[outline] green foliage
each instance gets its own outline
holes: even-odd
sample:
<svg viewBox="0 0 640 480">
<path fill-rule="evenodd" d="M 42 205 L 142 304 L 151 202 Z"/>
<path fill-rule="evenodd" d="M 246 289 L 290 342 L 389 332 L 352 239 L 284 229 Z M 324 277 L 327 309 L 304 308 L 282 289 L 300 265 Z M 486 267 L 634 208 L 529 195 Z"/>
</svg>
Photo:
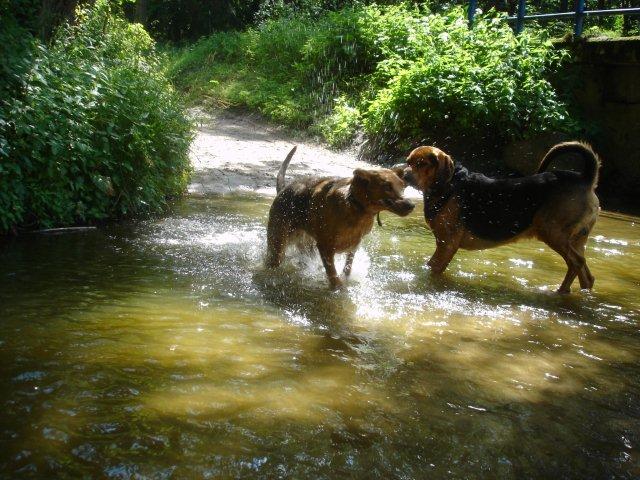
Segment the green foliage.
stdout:
<svg viewBox="0 0 640 480">
<path fill-rule="evenodd" d="M 76 24 L 59 29 L 50 49 L 37 43 L 28 68 L 9 66 L 20 85 L 11 96 L 7 95 L 0 106 L 0 232 L 17 227 L 67 225 L 156 211 L 165 207 L 167 200 L 181 194 L 186 186 L 189 166 L 188 149 L 191 137 L 191 125 L 184 115 L 175 93 L 160 67 L 151 38 L 140 25 L 129 23 L 115 12 L 107 1 L 99 0 L 90 9 L 78 11 Z"/>
<path fill-rule="evenodd" d="M 371 3 L 360 0 L 356 1 L 350 0 L 260 0 L 255 17 L 258 23 L 279 18 L 297 16 L 297 17 L 304 16 L 314 18 L 328 11 L 334 11 L 358 4 Z M 381 4 L 386 2 L 377 2 Z"/>
<path fill-rule="evenodd" d="M 195 97 L 208 96 L 221 105 L 239 105 L 258 110 L 270 118 L 294 127 L 311 127 L 334 145 L 347 144 L 359 131 L 364 132 L 370 143 L 388 149 L 404 149 L 418 142 L 435 142 L 464 137 L 468 143 L 500 145 L 510 140 L 548 130 L 573 132 L 577 127 L 569 118 L 565 107 L 547 78 L 562 60 L 564 54 L 554 49 L 542 31 L 530 30 L 518 36 L 494 13 L 479 17 L 473 30 L 468 29 L 463 8 L 454 8 L 445 13 L 433 13 L 408 4 L 383 7 L 372 5 L 326 12 L 320 16 L 293 16 L 276 18 L 243 33 L 218 34 L 174 55 L 170 75 L 180 85 L 191 89 Z"/>
<path fill-rule="evenodd" d="M 374 77 L 381 88 L 363 104 L 364 130 L 371 135 L 382 135 L 381 141 L 389 144 L 404 136 L 409 142 L 466 136 L 473 143 L 481 143 L 488 135 L 492 142 L 503 143 L 511 139 L 548 130 L 570 130 L 574 127 L 570 122 L 565 108 L 546 79 L 546 73 L 561 60 L 562 54 L 552 49 L 550 43 L 538 34 L 530 32 L 515 36 L 507 25 L 497 17 L 488 16 L 479 20 L 473 30 L 469 30 L 461 10 L 455 9 L 446 14 L 424 16 L 418 23 L 415 16 L 400 8 L 394 8 L 391 19 L 383 19 L 390 25 L 412 25 L 401 35 L 379 35 L 379 45 L 387 58 L 378 64 Z"/>
<path fill-rule="evenodd" d="M 313 130 L 320 133 L 330 145 L 339 146 L 347 145 L 353 138 L 354 134 L 358 129 L 362 121 L 359 109 L 349 104 L 349 102 L 346 98 L 342 97 L 336 101 L 333 111 L 323 119 L 319 123 Z"/>
<path fill-rule="evenodd" d="M 265 22 L 257 28 L 241 32 L 218 33 L 174 54 L 167 72 L 176 84 L 190 93 L 192 98 L 210 97 L 224 105 L 241 105 L 256 109 L 273 119 L 297 127 L 306 127 L 321 115 L 332 110 L 335 96 L 341 89 L 354 90 L 353 82 L 359 82 L 359 74 L 369 72 L 374 64 L 367 61 L 368 53 L 363 50 L 365 46 L 356 41 L 360 10 L 347 9 L 339 12 L 328 12 L 317 19 L 306 16 L 280 18 Z"/>
<path fill-rule="evenodd" d="M 110 0 L 121 4 L 130 20 L 143 24 L 153 37 L 163 41 L 177 42 L 192 41 L 219 31 L 248 28 L 270 20 L 286 17 L 301 17 L 316 18 L 330 11 L 371 4 L 407 4 L 427 6 L 434 12 L 445 12 L 455 6 L 468 7 L 469 0 L 426 1 L 422 0 L 203 0 Z M 43 41 L 48 41 L 58 25 L 72 19 L 76 6 L 91 3 L 86 0 L 2 0 L 10 5 L 11 10 L 21 25 Z M 586 17 L 585 25 L 591 35 L 602 34 L 617 36 L 637 35 L 640 22 L 638 16 L 628 16 Z M 527 14 L 546 13 L 573 10 L 576 2 L 565 0 L 528 0 L 526 6 Z M 569 21 L 527 22 L 527 29 L 542 25 L 555 36 L 560 37 L 573 31 L 573 23 Z M 493 8 L 512 15 L 516 14 L 518 2 L 514 0 L 505 1 L 479 0 L 477 4 L 479 9 L 486 12 Z M 589 8 L 607 9 L 634 6 L 629 0 L 598 0 L 597 4 L 588 3 Z"/>
</svg>

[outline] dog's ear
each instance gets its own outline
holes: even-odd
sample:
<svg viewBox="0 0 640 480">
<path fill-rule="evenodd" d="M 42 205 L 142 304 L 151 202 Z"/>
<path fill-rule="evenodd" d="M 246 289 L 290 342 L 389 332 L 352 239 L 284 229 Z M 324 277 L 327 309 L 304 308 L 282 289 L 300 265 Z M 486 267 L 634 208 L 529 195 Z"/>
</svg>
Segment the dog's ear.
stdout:
<svg viewBox="0 0 640 480">
<path fill-rule="evenodd" d="M 405 163 L 401 163 L 394 165 L 390 168 L 400 179 L 404 179 L 404 177 L 406 173 L 405 171 L 408 167 L 409 166 Z"/>
<path fill-rule="evenodd" d="M 366 185 L 369 183 L 370 179 L 370 173 L 367 171 L 359 168 L 353 171 L 353 182 L 362 185 Z"/>
<path fill-rule="evenodd" d="M 439 152 L 437 156 L 437 161 L 438 167 L 436 179 L 435 183 L 438 185 L 442 185 L 449 182 L 452 178 L 454 173 L 454 163 L 450 156 L 443 152 Z"/>
</svg>

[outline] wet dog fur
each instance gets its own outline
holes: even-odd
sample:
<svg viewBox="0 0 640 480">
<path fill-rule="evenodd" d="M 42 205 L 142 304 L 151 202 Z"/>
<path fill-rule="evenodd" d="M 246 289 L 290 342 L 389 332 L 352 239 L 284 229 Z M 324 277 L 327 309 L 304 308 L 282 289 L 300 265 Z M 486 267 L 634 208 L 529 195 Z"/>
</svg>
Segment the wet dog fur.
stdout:
<svg viewBox="0 0 640 480">
<path fill-rule="evenodd" d="M 403 198 L 405 184 L 400 176 L 405 172 L 401 167 L 395 171 L 388 169 L 356 169 L 351 178 L 325 177 L 309 177 L 295 181 L 285 186 L 284 178 L 286 170 L 296 150 L 295 146 L 288 154 L 279 171 L 277 178 L 277 195 L 270 209 L 267 232 L 267 248 L 266 267 L 275 268 L 283 261 L 287 245 L 306 237 L 314 242 L 320 254 L 331 288 L 336 289 L 343 285 L 337 273 L 334 261 L 335 253 L 347 252 L 347 257 L 344 272 L 345 277 L 349 277 L 355 252 L 364 236 L 371 231 L 375 215 L 385 209 L 400 216 L 406 216 L 413 210 L 414 204 Z"/>
<path fill-rule="evenodd" d="M 590 146 L 580 142 L 565 142 L 552 147 L 542 160 L 536 174 L 519 178 L 493 179 L 477 173 L 470 173 L 463 167 L 455 164 L 449 155 L 437 148 L 429 146 L 418 147 L 409 154 L 407 161 L 408 168 L 404 177 L 406 182 L 423 192 L 425 220 L 436 237 L 436 250 L 428 263 L 433 273 L 440 273 L 444 271 L 459 248 L 473 250 L 489 248 L 513 242 L 523 238 L 537 238 L 559 254 L 566 262 L 567 272 L 558 292 L 567 294 L 577 275 L 581 289 L 591 289 L 595 281 L 585 261 L 585 244 L 598 216 L 599 202 L 594 190 L 597 184 L 600 161 Z M 575 153 L 584 159 L 583 173 L 563 170 L 546 171 L 550 164 L 558 157 Z"/>
</svg>

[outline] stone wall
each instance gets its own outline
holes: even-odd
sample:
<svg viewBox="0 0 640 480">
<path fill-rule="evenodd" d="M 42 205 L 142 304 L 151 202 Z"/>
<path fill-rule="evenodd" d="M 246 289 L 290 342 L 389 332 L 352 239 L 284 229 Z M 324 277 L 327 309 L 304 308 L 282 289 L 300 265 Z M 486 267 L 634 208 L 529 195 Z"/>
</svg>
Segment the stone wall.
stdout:
<svg viewBox="0 0 640 480">
<path fill-rule="evenodd" d="M 556 47 L 570 50 L 573 60 L 565 66 L 561 78 L 574 77 L 569 91 L 566 86 L 557 81 L 557 87 L 571 95 L 581 117 L 592 125 L 591 131 L 585 135 L 603 159 L 603 168 L 601 172 L 600 192 L 606 196 L 624 198 L 624 202 L 634 202 L 640 208 L 640 37 L 617 39 L 582 39 L 556 42 Z M 532 143 L 526 142 L 510 146 L 505 151 L 505 161 L 512 167 L 529 174 L 533 166 L 548 147 L 563 138 L 557 135 L 549 135 Z"/>
</svg>

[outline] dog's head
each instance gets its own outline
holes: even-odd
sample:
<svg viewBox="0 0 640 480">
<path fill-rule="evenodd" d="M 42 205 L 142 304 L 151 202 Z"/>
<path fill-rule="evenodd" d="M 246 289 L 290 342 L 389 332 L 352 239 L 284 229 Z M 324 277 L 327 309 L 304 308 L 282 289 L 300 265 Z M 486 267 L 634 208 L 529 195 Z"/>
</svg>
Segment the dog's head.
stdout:
<svg viewBox="0 0 640 480">
<path fill-rule="evenodd" d="M 414 149 L 409 155 L 407 159 L 407 163 L 411 170 L 411 175 L 405 175 L 405 181 L 416 188 L 424 192 L 425 191 L 444 184 L 450 181 L 454 173 L 454 163 L 450 156 L 438 148 L 429 146 L 421 146 Z"/>
<path fill-rule="evenodd" d="M 405 183 L 402 178 L 390 169 L 379 169 L 373 170 L 355 169 L 350 189 L 353 197 L 367 209 L 375 213 L 386 210 L 401 216 L 406 216 L 412 211 L 415 205 L 403 197 Z"/>
</svg>

